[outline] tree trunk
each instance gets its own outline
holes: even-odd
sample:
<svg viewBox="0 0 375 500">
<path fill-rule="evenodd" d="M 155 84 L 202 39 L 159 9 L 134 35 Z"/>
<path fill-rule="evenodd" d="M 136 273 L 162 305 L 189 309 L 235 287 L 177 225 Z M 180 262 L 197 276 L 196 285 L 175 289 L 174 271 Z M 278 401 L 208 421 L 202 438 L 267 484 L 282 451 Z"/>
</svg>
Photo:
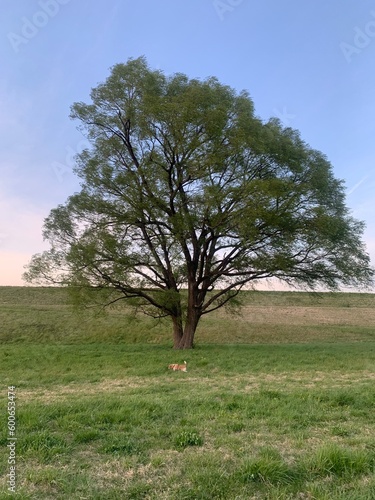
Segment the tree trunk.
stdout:
<svg viewBox="0 0 375 500">
<path fill-rule="evenodd" d="M 188 301 L 186 315 L 186 322 L 183 329 L 181 321 L 180 328 L 181 335 L 174 334 L 174 349 L 192 349 L 194 346 L 194 337 L 199 320 L 201 316 L 201 310 L 198 304 L 198 288 L 195 279 L 193 272 L 189 282 L 188 291 Z"/>
<path fill-rule="evenodd" d="M 194 346 L 194 337 L 196 328 L 193 328 L 192 325 L 187 325 L 184 330 L 183 336 L 182 337 L 178 345 L 177 349 L 192 349 Z"/>
<path fill-rule="evenodd" d="M 173 333 L 174 349 L 178 349 L 184 332 L 183 329 L 182 319 L 180 315 L 179 317 L 172 317 L 173 325 Z"/>
<path fill-rule="evenodd" d="M 196 330 L 200 317 L 199 312 L 194 308 L 190 308 L 192 309 L 188 309 L 186 322 L 182 337 L 181 337 L 177 347 L 175 343 L 174 349 L 192 349 L 194 346 L 194 337 Z"/>
</svg>

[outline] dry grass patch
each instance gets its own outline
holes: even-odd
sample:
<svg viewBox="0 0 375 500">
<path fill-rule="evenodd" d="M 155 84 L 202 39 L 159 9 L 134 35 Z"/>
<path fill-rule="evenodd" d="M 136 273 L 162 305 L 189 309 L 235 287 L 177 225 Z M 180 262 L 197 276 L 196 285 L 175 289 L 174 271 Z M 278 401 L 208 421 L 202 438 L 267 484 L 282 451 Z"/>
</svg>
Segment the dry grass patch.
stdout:
<svg viewBox="0 0 375 500">
<path fill-rule="evenodd" d="M 52 389 L 29 389 L 29 390 L 21 388 L 18 391 L 18 397 L 24 401 L 37 400 L 44 403 L 54 402 L 58 400 L 63 400 L 73 396 L 93 396 L 101 393 L 104 394 L 112 393 L 114 394 L 123 392 L 129 389 L 135 389 L 143 387 L 149 387 L 150 385 L 148 380 L 141 377 L 130 377 L 132 378 L 120 379 L 106 379 L 97 383 L 72 383 L 68 385 L 57 385 Z"/>
<path fill-rule="evenodd" d="M 160 376 L 157 381 L 142 377 L 129 377 L 122 379 L 106 379 L 96 383 L 72 383 L 68 385 L 58 385 L 51 389 L 26 389 L 20 388 L 17 395 L 18 399 L 25 402 L 32 401 L 47 404 L 67 400 L 72 397 L 78 398 L 96 396 L 101 394 L 106 395 L 126 394 L 138 389 L 158 390 L 161 384 L 177 384 L 188 389 L 212 393 L 220 389 L 242 393 L 249 393 L 261 389 L 274 389 L 290 391 L 300 388 L 343 388 L 366 383 L 372 384 L 375 379 L 375 372 L 368 370 L 348 372 L 337 371 L 315 371 L 307 372 L 302 371 L 284 372 L 274 374 L 266 373 L 234 375 L 230 376 L 217 374 L 216 378 L 191 376 L 172 380 L 170 376 Z"/>
<path fill-rule="evenodd" d="M 296 325 L 335 325 L 375 326 L 375 308 L 350 308 L 316 307 L 304 307 L 306 306 L 294 307 L 271 306 L 267 307 L 251 306 L 245 306 L 242 311 L 241 318 L 246 321 L 250 321 L 255 324 L 268 324 L 287 325 L 291 326 Z"/>
</svg>

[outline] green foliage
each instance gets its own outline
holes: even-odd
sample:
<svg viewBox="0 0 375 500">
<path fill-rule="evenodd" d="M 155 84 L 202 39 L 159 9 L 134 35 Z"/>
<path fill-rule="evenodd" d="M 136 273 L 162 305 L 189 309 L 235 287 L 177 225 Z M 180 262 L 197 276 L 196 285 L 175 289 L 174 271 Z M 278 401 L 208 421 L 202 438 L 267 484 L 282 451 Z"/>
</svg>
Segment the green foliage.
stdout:
<svg viewBox="0 0 375 500">
<path fill-rule="evenodd" d="M 82 430 L 76 433 L 74 439 L 76 443 L 88 443 L 96 440 L 100 438 L 100 434 L 97 430 L 93 430 L 89 429 L 90 430 Z"/>
<path fill-rule="evenodd" d="M 65 439 L 43 430 L 44 431 L 37 431 L 31 432 L 26 435 L 22 435 L 22 439 L 17 444 L 17 453 L 20 457 L 29 456 L 38 457 L 38 459 L 48 464 L 52 460 L 56 460 L 65 454 L 69 453 L 69 446 Z"/>
<path fill-rule="evenodd" d="M 135 441 L 130 439 L 125 436 L 116 437 L 109 442 L 108 441 L 102 450 L 106 453 L 117 455 L 130 455 L 138 452 L 139 447 Z"/>
<path fill-rule="evenodd" d="M 175 445 L 179 448 L 185 448 L 189 446 L 201 446 L 203 443 L 203 438 L 195 431 L 184 430 L 177 435 L 175 439 Z"/>
<path fill-rule="evenodd" d="M 347 448 L 340 447 L 335 444 L 329 444 L 317 450 L 308 462 L 308 466 L 313 475 L 325 476 L 329 476 L 333 475 L 350 477 L 367 473 L 373 472 L 375 463 L 375 455 L 367 450 L 354 450 Z"/>
<path fill-rule="evenodd" d="M 270 448 L 266 448 L 259 451 L 259 458 L 253 458 L 252 460 L 246 461 L 239 473 L 240 479 L 245 482 L 261 482 L 275 485 L 295 483 L 299 476 L 297 471 L 292 466 L 288 465 L 277 450 Z"/>
</svg>

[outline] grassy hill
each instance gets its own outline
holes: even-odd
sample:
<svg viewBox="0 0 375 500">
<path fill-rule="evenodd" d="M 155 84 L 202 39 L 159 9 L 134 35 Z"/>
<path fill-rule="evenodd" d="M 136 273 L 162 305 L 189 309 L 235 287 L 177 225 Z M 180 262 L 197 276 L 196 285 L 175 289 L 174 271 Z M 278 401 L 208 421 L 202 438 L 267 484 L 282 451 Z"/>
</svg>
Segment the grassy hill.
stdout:
<svg viewBox="0 0 375 500">
<path fill-rule="evenodd" d="M 243 306 L 237 315 L 231 315 L 224 309 L 203 317 L 196 335 L 196 344 L 219 343 L 265 343 L 327 341 L 352 341 L 374 339 L 375 311 L 375 294 L 334 293 L 315 294 L 296 292 L 260 292 L 243 292 L 241 296 Z M 110 342 L 171 344 L 171 326 L 168 320 L 156 321 L 141 315 L 136 315 L 123 304 L 109 310 L 105 314 L 97 315 L 98 311 L 87 310 L 82 312 L 73 311 L 66 288 L 0 287 L 0 342 L 57 342 L 61 343 Z"/>
</svg>

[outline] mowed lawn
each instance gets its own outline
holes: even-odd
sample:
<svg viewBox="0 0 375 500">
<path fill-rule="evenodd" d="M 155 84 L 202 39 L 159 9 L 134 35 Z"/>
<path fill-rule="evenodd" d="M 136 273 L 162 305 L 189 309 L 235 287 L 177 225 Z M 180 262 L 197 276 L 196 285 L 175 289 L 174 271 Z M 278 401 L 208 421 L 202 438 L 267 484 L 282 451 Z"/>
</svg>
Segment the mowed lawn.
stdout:
<svg viewBox="0 0 375 500">
<path fill-rule="evenodd" d="M 135 316 L 128 310 L 119 308 L 102 317 L 73 314 L 61 289 L 0 288 L 0 372 L 2 383 L 0 398 L 0 439 L 3 452 L 0 456 L 0 498 L 48 499 L 375 499 L 375 296 L 368 294 L 324 294 L 317 296 L 301 293 L 260 292 L 244 294 L 243 315 L 233 317 L 224 311 L 205 318 L 197 334 L 197 345 L 193 351 L 172 351 L 169 323 L 154 324 L 149 320 Z M 16 425 L 17 495 L 6 494 L 8 470 L 7 390 L 10 385 L 16 386 L 17 402 Z M 188 365 L 188 373 L 168 371 L 167 365 L 185 361 Z"/>
</svg>

